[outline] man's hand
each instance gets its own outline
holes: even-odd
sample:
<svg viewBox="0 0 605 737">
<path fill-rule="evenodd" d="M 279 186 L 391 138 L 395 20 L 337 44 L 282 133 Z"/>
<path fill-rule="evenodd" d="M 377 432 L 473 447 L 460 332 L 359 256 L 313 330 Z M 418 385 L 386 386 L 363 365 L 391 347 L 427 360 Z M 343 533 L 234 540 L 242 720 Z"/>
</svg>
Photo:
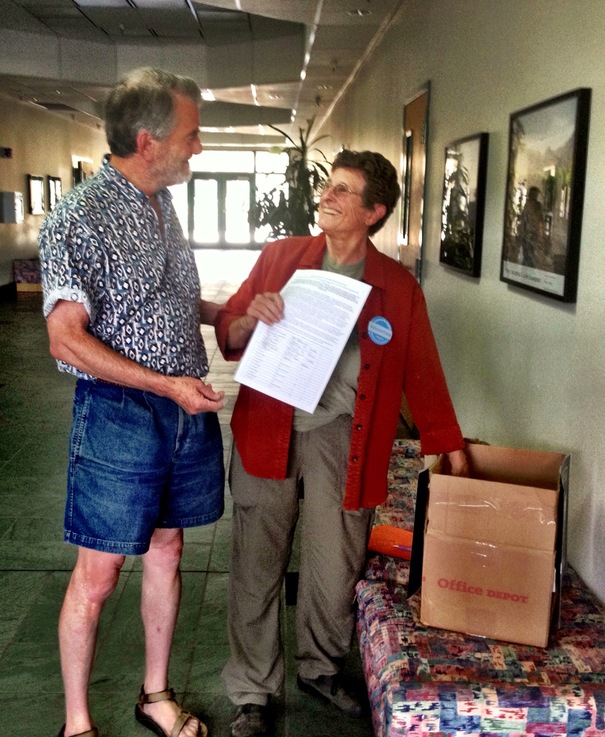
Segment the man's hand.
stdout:
<svg viewBox="0 0 605 737">
<path fill-rule="evenodd" d="M 210 384 L 206 384 L 203 380 L 189 377 L 167 377 L 170 382 L 170 389 L 163 394 L 169 397 L 185 410 L 188 414 L 193 415 L 205 412 L 217 412 L 224 407 L 224 391 L 215 392 Z"/>
</svg>

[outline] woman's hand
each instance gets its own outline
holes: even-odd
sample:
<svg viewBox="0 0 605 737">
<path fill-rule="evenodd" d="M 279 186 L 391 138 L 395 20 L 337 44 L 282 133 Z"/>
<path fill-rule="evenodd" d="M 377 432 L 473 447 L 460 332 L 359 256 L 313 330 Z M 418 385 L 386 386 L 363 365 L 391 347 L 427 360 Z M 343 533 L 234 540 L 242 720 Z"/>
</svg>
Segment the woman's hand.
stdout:
<svg viewBox="0 0 605 737">
<path fill-rule="evenodd" d="M 249 304 L 246 314 L 231 323 L 228 330 L 227 345 L 230 350 L 241 350 L 245 347 L 256 325 L 259 320 L 267 325 L 272 325 L 282 319 L 284 314 L 284 304 L 283 299 L 279 293 L 266 292 L 257 294 Z"/>
<path fill-rule="evenodd" d="M 256 295 L 248 307 L 247 312 L 247 316 L 252 317 L 255 321 L 254 326 L 258 320 L 268 325 L 271 325 L 282 320 L 284 313 L 284 304 L 283 299 L 279 293 L 265 292 Z"/>
<path fill-rule="evenodd" d="M 447 454 L 451 469 L 451 475 L 461 477 L 469 477 L 469 471 L 468 460 L 464 451 L 465 450 L 456 450 Z"/>
</svg>

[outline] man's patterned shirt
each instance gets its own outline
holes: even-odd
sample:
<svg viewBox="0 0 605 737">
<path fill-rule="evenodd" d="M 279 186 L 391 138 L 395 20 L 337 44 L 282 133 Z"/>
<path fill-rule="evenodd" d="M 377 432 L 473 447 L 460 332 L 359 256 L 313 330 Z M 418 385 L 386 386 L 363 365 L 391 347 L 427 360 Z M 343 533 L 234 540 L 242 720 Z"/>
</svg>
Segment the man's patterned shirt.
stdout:
<svg viewBox="0 0 605 737">
<path fill-rule="evenodd" d="M 96 174 L 64 196 L 43 224 L 39 238 L 45 316 L 49 315 L 58 299 L 82 303 L 90 318 L 89 332 L 115 351 L 152 370 L 165 375 L 203 377 L 209 372 L 206 351 L 200 331 L 199 301 L 200 285 L 193 254 L 184 237 L 167 190 L 158 192 L 164 224 L 164 235 L 148 198 L 106 161 Z M 59 369 L 87 379 L 95 379 L 63 361 L 57 361 Z"/>
</svg>

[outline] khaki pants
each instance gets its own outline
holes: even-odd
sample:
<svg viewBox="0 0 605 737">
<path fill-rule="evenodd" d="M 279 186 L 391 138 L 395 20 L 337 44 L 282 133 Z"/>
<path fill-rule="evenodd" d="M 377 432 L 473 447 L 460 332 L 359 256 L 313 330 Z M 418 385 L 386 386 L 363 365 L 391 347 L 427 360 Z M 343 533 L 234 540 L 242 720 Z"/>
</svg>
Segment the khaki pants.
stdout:
<svg viewBox="0 0 605 737">
<path fill-rule="evenodd" d="M 284 679 L 284 662 L 280 631 L 281 590 L 291 551 L 295 527 L 299 516 L 298 479 L 304 479 L 304 511 L 302 515 L 300 572 L 296 616 L 297 655 L 299 675 L 311 679 L 338 672 L 341 660 L 350 649 L 354 631 L 354 589 L 363 572 L 373 509 L 345 512 L 342 508 L 350 441 L 351 417 L 343 415 L 329 424 L 308 432 L 293 434 L 288 477 L 285 481 L 251 477 L 244 470 L 235 446 L 230 471 L 231 490 L 234 503 L 228 617 L 231 656 L 223 671 L 223 678 L 230 698 L 237 705 L 245 703 L 265 704 L 270 696 L 279 693 Z"/>
</svg>

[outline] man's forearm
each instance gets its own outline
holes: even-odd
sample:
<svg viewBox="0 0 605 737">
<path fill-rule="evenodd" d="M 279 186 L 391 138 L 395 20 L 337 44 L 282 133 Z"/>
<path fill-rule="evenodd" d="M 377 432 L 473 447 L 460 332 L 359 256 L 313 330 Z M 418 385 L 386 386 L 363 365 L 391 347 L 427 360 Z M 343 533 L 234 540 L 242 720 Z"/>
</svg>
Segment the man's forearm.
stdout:
<svg viewBox="0 0 605 737">
<path fill-rule="evenodd" d="M 257 320 L 249 315 L 245 315 L 234 320 L 229 326 L 227 334 L 227 348 L 230 350 L 241 350 L 245 348 L 256 325 Z"/>
<path fill-rule="evenodd" d="M 168 378 L 138 364 L 113 350 L 86 331 L 70 326 L 53 324 L 52 314 L 49 319 L 50 352 L 53 357 L 101 380 L 144 390 L 162 395 L 167 391 Z"/>
<path fill-rule="evenodd" d="M 215 326 L 218 313 L 224 304 L 217 303 L 200 299 L 199 305 L 200 321 L 203 324 Z"/>
<path fill-rule="evenodd" d="M 51 355 L 100 380 L 149 392 L 172 399 L 190 414 L 209 411 L 216 412 L 224 407 L 223 392 L 215 392 L 209 384 L 192 377 L 179 377 L 163 375 L 141 365 L 123 356 L 101 342 L 87 331 L 82 316 L 71 321 L 61 319 L 62 309 L 58 308 L 49 315 L 48 321 Z"/>
</svg>

